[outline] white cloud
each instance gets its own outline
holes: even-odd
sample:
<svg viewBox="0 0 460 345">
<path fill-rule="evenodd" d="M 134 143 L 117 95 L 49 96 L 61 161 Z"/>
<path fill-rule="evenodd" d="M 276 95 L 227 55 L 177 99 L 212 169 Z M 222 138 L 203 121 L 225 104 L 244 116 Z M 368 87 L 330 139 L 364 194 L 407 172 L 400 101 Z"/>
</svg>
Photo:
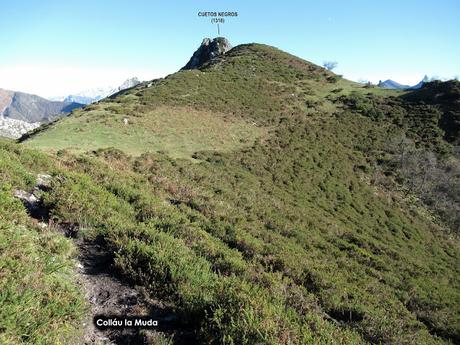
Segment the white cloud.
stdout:
<svg viewBox="0 0 460 345">
<path fill-rule="evenodd" d="M 99 68 L 93 67 L 81 67 L 38 65 L 16 65 L 12 66 L 0 66 L 0 88 L 35 94 L 44 97 L 63 96 L 75 93 L 87 89 L 110 86 L 118 86 L 125 80 L 132 77 L 137 77 L 141 80 L 150 80 L 156 78 L 165 76 L 168 72 L 159 70 L 147 69 Z"/>
</svg>

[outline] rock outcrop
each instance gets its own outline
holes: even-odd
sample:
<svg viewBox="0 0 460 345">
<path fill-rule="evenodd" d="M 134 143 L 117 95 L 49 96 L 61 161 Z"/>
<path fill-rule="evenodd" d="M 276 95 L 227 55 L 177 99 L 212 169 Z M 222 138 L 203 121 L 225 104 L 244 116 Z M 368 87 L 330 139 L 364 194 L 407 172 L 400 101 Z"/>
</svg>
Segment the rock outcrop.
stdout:
<svg viewBox="0 0 460 345">
<path fill-rule="evenodd" d="M 52 177 L 51 175 L 43 174 L 38 174 L 34 188 L 30 192 L 18 189 L 14 191 L 14 196 L 22 201 L 28 212 L 30 216 L 42 222 L 48 220 L 49 216 L 49 211 L 44 203 L 43 196 L 43 192 L 47 191 L 51 188 Z"/>
<path fill-rule="evenodd" d="M 224 54 L 229 51 L 232 47 L 228 40 L 223 37 L 217 37 L 212 40 L 209 38 L 204 38 L 200 46 L 195 52 L 189 61 L 182 69 L 185 70 L 195 69 L 201 67 L 205 63 L 219 56 Z"/>
<path fill-rule="evenodd" d="M 141 82 L 137 77 L 133 77 L 124 81 L 116 90 L 116 91 L 120 91 L 131 88 L 141 83 Z"/>
</svg>

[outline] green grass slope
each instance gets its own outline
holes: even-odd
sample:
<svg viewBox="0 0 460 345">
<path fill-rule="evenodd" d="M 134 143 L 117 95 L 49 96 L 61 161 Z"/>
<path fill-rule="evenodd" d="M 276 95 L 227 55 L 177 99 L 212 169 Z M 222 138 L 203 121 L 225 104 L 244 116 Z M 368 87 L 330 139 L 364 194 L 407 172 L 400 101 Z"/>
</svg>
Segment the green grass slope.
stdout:
<svg viewBox="0 0 460 345">
<path fill-rule="evenodd" d="M 66 344 L 75 343 L 80 332 L 79 322 L 86 311 L 82 293 L 77 286 L 75 279 L 73 255 L 75 255 L 75 249 L 70 240 L 52 231 L 40 227 L 30 220 L 21 202 L 13 197 L 13 188 L 29 188 L 35 183 L 35 174 L 42 169 L 49 169 L 52 164 L 50 159 L 42 154 L 24 151 L 10 143 L 1 141 L 0 146 L 0 175 L 1 179 L 0 190 L 0 344 Z"/>
<path fill-rule="evenodd" d="M 264 131 L 243 121 L 235 121 L 227 118 L 221 114 L 215 114 L 184 107 L 180 108 L 162 107 L 138 113 L 131 111 L 123 104 L 108 104 L 104 103 L 88 107 L 85 111 L 78 111 L 64 121 L 59 121 L 53 125 L 45 133 L 37 135 L 33 140 L 34 147 L 50 151 L 66 149 L 76 152 L 83 152 L 100 148 L 117 147 L 130 154 L 137 155 L 150 151 L 164 151 L 177 158 L 190 158 L 193 152 L 204 150 L 230 150 L 244 146 L 255 138 L 264 135 Z M 135 104 L 139 101 L 135 98 L 127 98 Z M 129 123 L 124 122 L 125 117 Z"/>
<path fill-rule="evenodd" d="M 174 157 L 189 158 L 193 152 L 208 150 L 230 151 L 252 144 L 256 138 L 264 138 L 268 125 L 277 123 L 270 115 L 277 112 L 287 113 L 300 110 L 299 105 L 307 112 L 314 112 L 319 108 L 325 111 L 333 111 L 335 107 L 323 99 L 332 92 L 337 96 L 364 89 L 361 85 L 342 79 L 314 65 L 266 46 L 258 45 L 236 47 L 218 63 L 202 70 L 181 71 L 165 79 L 150 83 L 146 83 L 112 98 L 73 112 L 71 116 L 39 130 L 25 145 L 51 151 L 66 149 L 76 152 L 112 147 L 118 148 L 132 155 L 139 155 L 145 152 L 163 151 Z M 380 89 L 374 89 L 376 93 L 384 92 Z M 124 119 L 129 121 L 125 126 Z"/>
<path fill-rule="evenodd" d="M 51 152 L 54 165 L 45 169 L 56 178 L 45 199 L 55 222 L 71 222 L 85 229 L 85 237 L 101 237 L 114 256 L 117 269 L 128 279 L 145 287 L 152 295 L 172 302 L 183 321 L 195 329 L 200 343 L 231 344 L 444 344 L 460 342 L 460 243 L 426 207 L 402 194 L 395 180 L 388 191 L 372 181 L 376 166 L 388 157 L 388 141 L 405 133 L 418 145 L 445 157 L 451 148 L 439 123 L 443 110 L 431 105 L 408 102 L 399 96 L 405 93 L 365 87 L 345 80 L 317 66 L 268 46 L 253 44 L 239 46 L 199 70 L 181 71 L 161 80 L 139 86 L 73 114 L 34 133 L 21 145 Z M 18 149 L 15 144 L 4 144 L 4 151 L 13 156 Z M 10 175 L 10 189 L 22 181 Z M 128 117 L 130 123 L 124 126 L 123 117 Z M 34 153 L 21 148 L 22 155 Z"/>
</svg>

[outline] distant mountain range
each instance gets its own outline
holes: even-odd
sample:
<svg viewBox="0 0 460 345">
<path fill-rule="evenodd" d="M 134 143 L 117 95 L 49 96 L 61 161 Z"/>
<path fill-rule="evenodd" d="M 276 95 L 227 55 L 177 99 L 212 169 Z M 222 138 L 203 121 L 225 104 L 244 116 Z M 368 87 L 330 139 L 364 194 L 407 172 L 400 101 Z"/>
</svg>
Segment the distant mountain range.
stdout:
<svg viewBox="0 0 460 345">
<path fill-rule="evenodd" d="M 141 83 L 137 77 L 133 77 L 126 80 L 118 87 L 105 87 L 95 88 L 84 90 L 75 94 L 64 96 L 55 97 L 49 98 L 55 101 L 74 102 L 84 104 L 88 104 L 96 102 L 100 100 L 116 93 L 123 90 L 133 87 Z"/>
<path fill-rule="evenodd" d="M 35 95 L 3 89 L 0 89 L 0 135 L 8 137 L 16 138 L 28 131 L 39 126 L 41 122 L 46 122 L 56 117 L 70 112 L 76 108 L 82 107 L 84 105 L 74 102 L 69 102 L 51 101 Z"/>
<path fill-rule="evenodd" d="M 397 82 L 390 79 L 383 81 L 379 81 L 378 86 L 383 88 L 390 89 L 397 89 L 401 90 L 414 89 L 418 89 L 422 87 L 424 83 L 425 83 L 431 80 L 425 74 L 425 76 L 420 82 L 413 86 L 401 84 Z"/>
<path fill-rule="evenodd" d="M 50 99 L 46 99 L 39 96 L 10 90 L 0 89 L 0 136 L 16 138 L 37 127 L 43 122 L 47 122 L 57 117 L 70 113 L 73 109 L 82 107 L 87 104 L 93 103 L 118 92 L 138 85 L 141 82 L 135 77 L 126 80 L 119 87 L 111 87 L 90 89 L 76 94 L 62 97 L 55 97 Z"/>
</svg>

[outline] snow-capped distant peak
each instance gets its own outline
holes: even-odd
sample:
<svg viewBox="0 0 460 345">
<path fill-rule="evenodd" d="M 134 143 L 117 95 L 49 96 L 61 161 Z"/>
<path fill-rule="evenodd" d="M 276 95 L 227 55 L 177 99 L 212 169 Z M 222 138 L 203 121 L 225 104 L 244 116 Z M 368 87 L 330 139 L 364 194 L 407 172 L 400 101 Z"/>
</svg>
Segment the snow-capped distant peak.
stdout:
<svg viewBox="0 0 460 345">
<path fill-rule="evenodd" d="M 126 80 L 117 88 L 117 91 L 121 91 L 135 86 L 141 83 L 137 77 L 133 77 Z"/>
<path fill-rule="evenodd" d="M 139 79 L 135 76 L 124 81 L 121 85 L 117 87 L 113 87 L 109 86 L 105 87 L 92 88 L 85 90 L 81 91 L 77 93 L 66 96 L 49 98 L 52 100 L 56 100 L 70 102 L 75 102 L 85 104 L 89 104 L 100 100 L 120 91 L 136 86 L 140 83 Z"/>
</svg>

